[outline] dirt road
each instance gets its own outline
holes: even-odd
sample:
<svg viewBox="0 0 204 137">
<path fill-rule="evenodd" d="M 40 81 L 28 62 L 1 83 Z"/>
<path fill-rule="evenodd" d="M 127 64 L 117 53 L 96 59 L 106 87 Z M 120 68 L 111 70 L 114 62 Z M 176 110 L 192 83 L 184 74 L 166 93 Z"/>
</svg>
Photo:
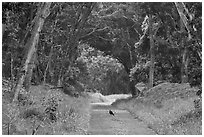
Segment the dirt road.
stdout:
<svg viewBox="0 0 204 137">
<path fill-rule="evenodd" d="M 89 135 L 154 135 L 156 134 L 143 123 L 137 119 L 134 118 L 129 112 L 125 110 L 121 110 L 109 105 L 103 104 L 97 103 L 99 104 L 92 104 L 92 109 L 89 129 L 88 132 Z M 115 114 L 115 116 L 113 116 L 108 113 L 109 111 L 110 108 Z"/>
</svg>

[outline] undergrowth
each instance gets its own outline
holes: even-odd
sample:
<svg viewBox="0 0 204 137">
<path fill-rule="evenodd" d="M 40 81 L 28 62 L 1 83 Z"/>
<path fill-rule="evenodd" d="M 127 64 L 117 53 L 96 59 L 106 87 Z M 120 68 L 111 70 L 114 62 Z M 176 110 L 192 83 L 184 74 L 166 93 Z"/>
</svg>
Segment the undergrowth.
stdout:
<svg viewBox="0 0 204 137">
<path fill-rule="evenodd" d="M 59 90 L 53 89 L 49 89 L 49 87 L 43 86 L 32 86 L 29 93 L 27 93 L 23 90 L 21 90 L 18 100 L 20 101 L 17 103 L 12 103 L 13 93 L 7 90 L 3 90 L 2 99 L 2 134 L 19 135 L 57 135 L 76 134 L 80 135 L 86 134 L 89 124 L 88 126 L 90 116 L 89 111 L 89 101 L 85 96 L 76 98 L 71 97 L 65 94 Z"/>
<path fill-rule="evenodd" d="M 196 90 L 192 88 L 187 84 L 165 83 L 163 83 L 149 90 L 144 93 L 144 97 L 134 98 L 126 100 L 118 100 L 112 104 L 122 109 L 126 109 L 137 118 L 141 120 L 147 124 L 150 129 L 154 130 L 158 134 L 179 134 L 187 135 L 185 134 L 192 135 L 198 135 L 202 134 L 202 103 L 202 99 L 195 95 Z"/>
</svg>

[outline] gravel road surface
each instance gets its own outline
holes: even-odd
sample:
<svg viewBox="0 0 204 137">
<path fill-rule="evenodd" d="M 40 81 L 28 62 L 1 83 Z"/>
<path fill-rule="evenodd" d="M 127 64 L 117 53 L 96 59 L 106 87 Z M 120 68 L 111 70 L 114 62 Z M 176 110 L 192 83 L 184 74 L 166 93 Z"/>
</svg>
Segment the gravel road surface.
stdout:
<svg viewBox="0 0 204 137">
<path fill-rule="evenodd" d="M 155 135 L 155 133 L 150 129 L 141 121 L 139 120 L 134 118 L 129 112 L 125 110 L 121 110 L 114 107 L 110 105 L 108 105 L 104 103 L 94 103 L 96 104 L 92 104 L 91 114 L 91 118 L 89 124 L 90 124 L 88 132 L 89 135 Z M 109 114 L 109 110 L 111 110 L 114 112 L 115 116 L 113 116 Z"/>
</svg>

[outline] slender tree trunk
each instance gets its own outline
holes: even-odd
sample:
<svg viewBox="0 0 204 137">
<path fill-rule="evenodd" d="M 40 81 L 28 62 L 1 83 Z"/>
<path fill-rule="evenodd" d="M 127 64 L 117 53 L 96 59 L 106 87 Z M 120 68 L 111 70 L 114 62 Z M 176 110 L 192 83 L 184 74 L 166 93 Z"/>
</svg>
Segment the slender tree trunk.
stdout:
<svg viewBox="0 0 204 137">
<path fill-rule="evenodd" d="M 55 77 L 54 68 L 52 67 L 55 67 L 50 64 L 52 63 L 50 63 L 48 68 L 50 77 L 50 80 L 48 80 L 51 84 L 55 84 Z"/>
<path fill-rule="evenodd" d="M 38 9 L 34 26 L 30 39 L 26 45 L 28 44 L 29 45 L 28 54 L 27 52 L 27 57 L 23 66 L 18 83 L 15 90 L 15 94 L 14 97 L 13 102 L 16 102 L 18 99 L 18 95 L 23 85 L 25 78 L 28 74 L 28 72 L 33 72 L 28 69 L 32 69 L 32 67 L 29 67 L 29 64 L 33 62 L 31 62 L 34 54 L 37 49 L 38 42 L 39 38 L 39 33 L 42 29 L 45 19 L 49 16 L 50 12 L 49 10 L 51 3 L 49 2 L 47 3 L 41 3 Z"/>
<path fill-rule="evenodd" d="M 62 86 L 63 77 L 62 76 L 62 67 L 61 67 L 58 79 L 58 83 L 57 86 L 60 87 Z"/>
<path fill-rule="evenodd" d="M 49 68 L 50 70 L 51 64 L 51 60 L 52 62 L 51 58 L 53 54 L 53 38 L 51 44 L 51 49 L 49 55 L 49 59 L 44 73 L 43 78 L 43 84 L 47 83 L 46 82 L 46 77 L 48 69 Z M 54 32 L 56 26 L 57 20 L 55 20 L 54 25 L 52 29 L 51 34 Z"/>
<path fill-rule="evenodd" d="M 132 68 L 134 64 L 133 59 L 132 49 L 130 44 L 127 42 L 130 41 L 130 36 L 128 28 L 125 29 L 127 30 L 122 29 L 122 34 L 124 41 L 124 43 L 126 43 L 128 48 L 130 60 L 131 69 Z"/>
<path fill-rule="evenodd" d="M 78 15 L 79 21 L 76 26 L 73 30 L 73 40 L 72 44 L 73 43 L 70 47 L 71 56 L 70 57 L 70 64 L 74 63 L 75 59 L 76 61 L 77 56 L 75 54 L 78 48 L 78 46 L 77 48 L 79 40 L 81 33 L 81 31 L 84 26 L 84 25 L 88 19 L 88 18 L 90 15 L 95 5 L 95 3 L 87 3 L 87 10 L 83 12 L 85 13 L 80 13 L 83 15 L 81 16 L 80 14 Z M 82 7 L 78 10 L 82 10 L 84 8 Z"/>
<path fill-rule="evenodd" d="M 182 53 L 182 57 L 181 72 L 181 83 L 187 83 L 188 81 L 188 65 L 189 59 L 187 54 L 188 52 L 187 47 L 184 47 L 184 49 Z"/>
<path fill-rule="evenodd" d="M 14 83 L 14 78 L 13 65 L 13 56 L 11 52 L 11 65 L 10 63 L 11 68 L 10 66 L 11 72 L 10 71 L 11 75 L 11 92 L 13 89 L 14 85 L 15 81 Z"/>
<path fill-rule="evenodd" d="M 24 82 L 26 91 L 28 92 L 30 88 L 32 78 L 33 70 L 36 66 L 36 64 L 35 63 L 37 58 L 36 57 L 36 53 L 37 55 L 36 51 L 34 51 L 33 56 L 31 59 L 30 63 L 28 65 L 27 71 L 27 75 L 25 77 L 25 81 Z"/>
<path fill-rule="evenodd" d="M 134 79 L 129 78 L 129 84 L 128 84 L 130 92 L 131 92 L 132 96 L 133 97 L 137 97 L 140 93 L 140 91 L 135 87 L 135 83 L 136 84 Z M 127 72 L 128 75 L 130 75 L 130 68 L 125 64 L 123 64 L 124 67 L 126 72 Z"/>
<path fill-rule="evenodd" d="M 78 21 L 74 27 L 72 29 L 72 38 L 70 42 L 69 41 L 70 47 L 69 45 L 67 49 L 66 58 L 68 55 L 69 61 L 69 66 L 68 70 L 70 70 L 71 67 L 74 63 L 77 58 L 77 54 L 78 46 L 79 39 L 81 35 L 81 31 L 84 26 L 84 25 L 88 19 L 88 18 L 92 11 L 95 5 L 95 3 L 87 3 L 87 7 L 86 11 L 82 12 L 77 12 L 79 13 L 78 16 Z M 78 9 L 81 10 L 84 8 L 84 7 L 83 6 Z M 64 85 L 63 82 L 62 84 Z M 63 77 L 62 78 L 63 80 Z"/>
<path fill-rule="evenodd" d="M 153 87 L 154 77 L 154 64 L 155 58 L 154 47 L 153 32 L 153 26 L 152 15 L 149 15 L 149 29 L 150 43 L 150 63 L 149 78 L 149 88 L 152 88 Z"/>
<path fill-rule="evenodd" d="M 184 3 L 182 2 L 175 2 L 175 4 L 177 8 L 177 10 L 180 16 L 180 30 L 182 35 L 185 35 L 186 31 L 185 28 L 187 29 L 188 37 L 188 42 L 192 37 L 190 33 L 190 27 L 188 23 L 188 20 L 186 16 L 187 16 L 191 15 L 189 14 L 187 9 L 186 8 Z M 181 43 L 180 45 L 183 50 L 181 52 L 182 57 L 181 60 L 181 83 L 185 83 L 188 82 L 188 63 L 189 61 L 188 50 L 185 44 L 184 43 L 186 39 L 185 38 L 181 36 L 182 40 L 181 39 Z"/>
<path fill-rule="evenodd" d="M 137 97 L 138 96 L 140 92 L 135 86 L 135 84 L 136 84 L 134 80 L 130 80 L 129 85 L 130 90 L 133 97 Z"/>
<path fill-rule="evenodd" d="M 128 28 L 125 29 L 127 30 L 122 29 L 122 34 L 124 42 L 128 45 L 127 46 L 129 53 L 130 63 L 130 67 L 129 69 L 125 64 L 123 64 L 127 73 L 130 74 L 130 69 L 131 67 L 132 69 L 134 64 L 133 60 L 133 56 L 132 53 L 131 46 L 128 42 L 130 38 Z M 129 89 L 133 97 L 135 97 L 139 96 L 140 92 L 136 87 L 135 88 L 136 83 L 134 79 L 129 78 Z"/>
<path fill-rule="evenodd" d="M 185 52 L 186 56 L 185 61 L 184 65 L 185 63 L 184 67 L 185 73 L 185 78 L 184 82 L 187 83 L 188 81 L 188 69 L 189 59 L 187 47 Z"/>
<path fill-rule="evenodd" d="M 47 83 L 46 82 L 46 77 L 49 65 L 49 60 L 46 67 L 46 68 L 44 72 L 43 80 L 43 84 Z"/>
<path fill-rule="evenodd" d="M 51 63 L 51 59 L 53 52 L 53 46 L 51 46 L 51 50 L 50 51 L 48 59 L 49 58 L 44 74 L 43 78 L 43 82 L 45 85 L 46 81 L 46 77 L 48 70 L 49 66 L 50 68 Z"/>
<path fill-rule="evenodd" d="M 182 39 L 180 45 L 182 49 L 181 54 L 181 83 L 186 83 L 188 79 L 187 77 L 188 73 L 187 71 L 188 61 L 187 52 L 187 48 L 184 43 L 185 39 L 185 38 L 181 36 Z M 184 36 L 185 28 L 184 24 L 181 17 L 180 20 L 180 28 L 181 34 L 183 34 Z"/>
<path fill-rule="evenodd" d="M 2 39 L 3 37 L 5 31 L 6 25 L 4 24 L 2 24 Z"/>
</svg>

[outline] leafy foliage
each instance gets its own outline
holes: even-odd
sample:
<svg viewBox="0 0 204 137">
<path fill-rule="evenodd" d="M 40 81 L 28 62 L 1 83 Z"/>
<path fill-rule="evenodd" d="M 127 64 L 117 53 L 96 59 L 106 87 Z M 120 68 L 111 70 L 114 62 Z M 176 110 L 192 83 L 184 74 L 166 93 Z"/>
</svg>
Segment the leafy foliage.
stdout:
<svg viewBox="0 0 204 137">
<path fill-rule="evenodd" d="M 184 66 L 188 77 L 187 82 L 192 86 L 199 86 L 201 89 L 202 80 L 202 4 L 198 2 L 180 3 L 184 6 L 185 12 L 181 14 L 186 17 L 183 26 L 181 15 L 175 3 L 171 2 L 159 2 L 155 3 L 149 2 L 114 2 L 110 3 L 98 2 L 99 3 L 75 2 L 61 3 L 56 2 L 51 4 L 50 10 L 50 14 L 45 20 L 39 39 L 37 52 L 32 72 L 32 85 L 38 85 L 47 83 L 63 89 L 64 93 L 77 97 L 82 96 L 83 92 L 92 91 L 104 94 L 129 93 L 140 92 L 135 90 L 135 85 L 140 82 L 148 83 L 151 57 L 150 48 L 150 29 L 153 32 L 154 50 L 155 55 L 154 66 L 154 86 L 163 81 L 177 83 L 182 82 L 183 68 Z M 35 20 L 37 10 L 40 4 L 37 2 L 18 2 L 14 3 L 10 2 L 2 2 L 2 21 L 3 25 L 2 48 L 2 78 L 11 81 L 8 88 L 3 90 L 3 98 L 9 97 L 9 100 L 3 100 L 4 117 L 6 117 L 4 123 L 5 128 L 15 130 L 13 123 L 15 123 L 19 134 L 36 134 L 36 129 L 41 130 L 42 134 L 47 134 L 38 125 L 44 122 L 44 117 L 48 121 L 45 129 L 54 134 L 66 134 L 77 131 L 81 133 L 80 124 L 76 119 L 81 120 L 85 117 L 81 111 L 70 101 L 66 100 L 64 95 L 59 92 L 50 91 L 38 89 L 27 93 L 23 91 L 19 95 L 18 102 L 21 107 L 11 104 L 14 92 L 11 92 L 21 73 L 21 68 L 26 59 L 26 55 L 29 46 L 25 46 L 30 40 Z M 151 14 L 152 20 L 152 24 L 150 28 L 149 18 Z M 83 104 L 76 97 L 75 100 Z M 24 117 L 18 117 L 19 113 Z M 64 107 L 64 110 L 57 111 Z M 66 103 L 73 104 L 68 106 Z M 8 113 L 8 117 L 4 114 Z"/>
<path fill-rule="evenodd" d="M 189 84 L 167 83 L 162 83 L 148 90 L 144 91 L 144 96 L 137 98 L 133 98 L 126 100 L 119 100 L 113 103 L 117 106 L 122 109 L 126 109 L 132 113 L 137 118 L 144 122 L 153 130 L 158 134 L 162 135 L 177 134 L 177 135 L 184 134 L 202 134 L 201 130 L 202 124 L 201 125 L 202 117 L 200 107 L 197 107 L 199 98 L 195 93 L 197 91 L 195 88 L 191 88 Z"/>
<path fill-rule="evenodd" d="M 106 56 L 102 55 L 105 53 L 95 50 L 87 45 L 81 45 L 80 50 L 81 48 L 81 55 L 79 58 L 79 60 L 83 60 L 84 63 L 86 63 L 87 67 L 88 74 L 90 83 L 88 83 L 88 88 L 91 88 L 96 90 L 99 91 L 104 94 L 123 93 L 128 93 L 127 88 L 128 90 L 128 84 L 127 86 L 128 80 L 128 75 L 122 70 L 123 68 L 121 64 L 115 59 L 110 56 Z M 117 76 L 119 75 L 120 77 Z M 126 82 L 125 80 L 126 78 Z"/>
<path fill-rule="evenodd" d="M 155 82 L 159 80 L 164 80 L 174 82 L 180 82 L 181 52 L 183 48 L 179 46 L 181 39 L 187 36 L 180 32 L 179 23 L 179 17 L 174 3 L 95 3 L 91 13 L 87 14 L 92 7 L 87 3 L 52 3 L 50 16 L 46 20 L 42 31 L 40 35 L 39 47 L 37 57 L 36 68 L 34 69 L 33 82 L 37 84 L 43 81 L 57 85 L 57 83 L 63 83 L 63 79 L 67 77 L 72 77 L 73 70 L 81 70 L 76 65 L 84 66 L 80 74 L 75 80 L 84 84 L 90 77 L 85 68 L 90 65 L 80 60 L 77 61 L 82 51 L 78 48 L 79 42 L 83 45 L 85 43 L 96 49 L 103 51 L 103 55 L 109 55 L 118 60 L 123 66 L 126 72 L 137 82 L 147 82 L 148 73 L 148 67 L 137 69 L 142 64 L 148 64 L 149 60 L 149 47 L 148 14 L 151 13 L 154 17 L 155 43 L 155 53 L 156 57 L 155 64 L 155 74 L 156 72 Z M 29 36 L 25 30 L 29 32 L 37 7 L 38 3 L 3 3 L 3 22 L 6 26 L 3 41 L 3 69 L 5 77 L 11 77 L 12 72 L 16 80 L 23 57 L 20 53 L 25 50 L 24 43 L 28 40 Z M 195 68 L 201 68 L 201 60 L 200 56 L 201 50 L 201 12 L 199 12 L 200 7 L 199 3 L 184 3 L 193 17 L 190 22 L 192 37 L 191 42 L 186 42 L 189 52 L 190 57 L 188 73 L 190 82 L 196 81 L 196 83 L 200 81 L 201 71 Z M 82 76 L 85 73 L 86 80 L 79 80 Z M 87 19 L 83 24 L 82 20 L 82 16 Z M 33 13 L 29 12 L 31 8 Z M 80 30 L 76 29 L 80 26 Z"/>
<path fill-rule="evenodd" d="M 54 90 L 48 87 L 44 86 L 32 86 L 31 89 L 31 94 L 25 94 L 23 90 L 21 93 L 28 99 L 24 100 L 19 99 L 20 103 L 18 104 L 7 103 L 3 103 L 3 120 L 4 118 L 3 125 L 4 125 L 3 132 L 5 134 L 7 134 L 8 126 L 10 126 L 10 134 L 42 134 L 40 135 L 49 134 L 84 134 L 88 127 L 87 123 L 89 118 L 88 106 L 88 102 L 86 98 L 82 97 L 77 99 L 74 99 L 60 91 Z M 8 98 L 3 98 L 6 99 Z"/>
</svg>

